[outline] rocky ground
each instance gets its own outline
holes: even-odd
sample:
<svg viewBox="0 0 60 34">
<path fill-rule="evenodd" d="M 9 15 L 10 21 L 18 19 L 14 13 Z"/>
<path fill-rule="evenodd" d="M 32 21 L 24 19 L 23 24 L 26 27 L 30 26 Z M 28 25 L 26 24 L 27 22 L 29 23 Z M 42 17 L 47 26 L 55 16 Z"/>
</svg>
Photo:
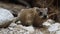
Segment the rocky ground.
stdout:
<svg viewBox="0 0 60 34">
<path fill-rule="evenodd" d="M 44 25 L 47 27 L 45 28 L 36 29 L 32 27 L 34 26 L 30 26 L 26 27 L 21 25 L 14 24 L 16 23 L 12 23 L 6 28 L 0 28 L 0 34 L 60 34 L 60 23 L 53 23 L 53 21 L 51 20 L 46 20 L 48 21 L 44 22 Z"/>
</svg>

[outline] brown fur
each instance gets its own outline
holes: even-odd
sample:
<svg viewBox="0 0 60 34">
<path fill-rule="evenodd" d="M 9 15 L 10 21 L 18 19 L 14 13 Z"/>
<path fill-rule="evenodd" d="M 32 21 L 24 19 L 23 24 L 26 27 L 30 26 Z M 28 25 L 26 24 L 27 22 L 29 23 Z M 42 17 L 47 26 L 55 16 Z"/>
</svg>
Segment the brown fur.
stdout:
<svg viewBox="0 0 60 34">
<path fill-rule="evenodd" d="M 38 27 L 42 26 L 42 23 L 47 19 L 42 18 L 44 17 L 39 16 L 39 12 L 41 12 L 36 10 L 39 8 L 30 8 L 28 9 L 22 9 L 18 15 L 17 22 L 19 19 L 22 23 L 20 24 L 27 26 L 32 25 L 36 27 Z"/>
<path fill-rule="evenodd" d="M 44 26 L 41 24 L 47 20 L 47 18 L 44 19 L 43 17 L 40 17 L 38 13 L 35 15 L 35 17 L 33 22 L 33 26 L 35 27 L 39 27 L 39 28 Z"/>
<path fill-rule="evenodd" d="M 22 9 L 18 16 L 19 20 L 21 20 L 22 24 L 25 25 L 32 25 L 36 12 L 37 14 L 36 9 L 30 8 L 28 9 Z"/>
</svg>

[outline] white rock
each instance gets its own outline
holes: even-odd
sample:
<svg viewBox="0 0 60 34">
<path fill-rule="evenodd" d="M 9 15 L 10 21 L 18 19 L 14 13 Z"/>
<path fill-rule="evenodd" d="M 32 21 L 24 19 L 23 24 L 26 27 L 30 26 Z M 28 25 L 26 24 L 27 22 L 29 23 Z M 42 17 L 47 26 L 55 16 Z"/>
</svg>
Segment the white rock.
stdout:
<svg viewBox="0 0 60 34">
<path fill-rule="evenodd" d="M 11 13 L 10 10 L 4 9 L 5 8 L 0 8 L 0 25 L 6 25 L 6 23 L 9 24 L 10 22 L 10 20 L 11 22 L 14 17 Z"/>
<path fill-rule="evenodd" d="M 56 31 L 56 34 L 60 34 L 60 31 Z"/>
<path fill-rule="evenodd" d="M 13 34 L 13 31 L 9 31 L 8 34 Z"/>
<path fill-rule="evenodd" d="M 47 21 L 42 24 L 47 27 L 53 24 L 55 22 L 53 20 L 49 19 Z"/>
<path fill-rule="evenodd" d="M 34 30 L 33 26 L 29 26 L 27 27 L 23 26 L 23 28 L 31 33 L 35 32 L 34 31 Z"/>
<path fill-rule="evenodd" d="M 36 29 L 33 34 L 43 34 L 43 32 L 41 30 L 37 29 Z M 45 34 L 45 33 L 44 32 L 44 34 Z"/>
<path fill-rule="evenodd" d="M 1 31 L 3 34 L 8 34 L 8 31 L 10 30 L 2 28 Z"/>
<path fill-rule="evenodd" d="M 24 34 L 29 34 L 29 32 L 25 32 Z"/>
<path fill-rule="evenodd" d="M 31 33 L 35 32 L 34 31 L 34 30 L 33 26 L 28 26 L 28 27 L 20 25 L 20 29 L 22 29 Z"/>
<path fill-rule="evenodd" d="M 8 27 L 9 30 L 12 31 L 13 31 L 13 28 L 12 27 Z"/>
<path fill-rule="evenodd" d="M 54 23 L 56 24 L 52 24 L 48 29 L 50 31 L 56 31 L 60 28 L 58 28 L 60 25 L 59 23 Z"/>
<path fill-rule="evenodd" d="M 0 30 L 0 34 L 3 34 L 2 30 L 1 32 Z"/>
<path fill-rule="evenodd" d="M 19 31 L 13 31 L 13 34 L 20 34 Z"/>
<path fill-rule="evenodd" d="M 43 25 L 48 26 L 52 25 L 50 24 L 52 23 L 44 22 Z"/>
<path fill-rule="evenodd" d="M 15 31 L 14 34 L 20 34 L 20 32 L 19 31 Z"/>
<path fill-rule="evenodd" d="M 50 20 L 48 20 L 42 24 L 49 29 L 47 29 L 50 33 L 51 34 L 60 34 L 60 23 L 56 22 L 53 22 L 55 21 L 48 19 Z"/>
<path fill-rule="evenodd" d="M 26 30 L 22 29 L 20 29 L 21 34 L 22 32 L 26 32 Z"/>
<path fill-rule="evenodd" d="M 10 27 L 14 27 L 18 24 L 12 23 L 8 26 Z"/>
<path fill-rule="evenodd" d="M 43 32 L 39 31 L 39 32 L 34 33 L 36 34 L 43 34 Z"/>
</svg>

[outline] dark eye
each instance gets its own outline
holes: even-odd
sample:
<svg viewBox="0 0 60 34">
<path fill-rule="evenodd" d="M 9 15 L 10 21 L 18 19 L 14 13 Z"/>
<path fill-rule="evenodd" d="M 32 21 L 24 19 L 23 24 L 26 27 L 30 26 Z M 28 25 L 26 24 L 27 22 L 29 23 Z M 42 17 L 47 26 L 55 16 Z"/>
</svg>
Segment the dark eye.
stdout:
<svg viewBox="0 0 60 34">
<path fill-rule="evenodd" d="M 40 16 L 44 13 L 41 12 L 39 12 L 39 16 Z"/>
</svg>

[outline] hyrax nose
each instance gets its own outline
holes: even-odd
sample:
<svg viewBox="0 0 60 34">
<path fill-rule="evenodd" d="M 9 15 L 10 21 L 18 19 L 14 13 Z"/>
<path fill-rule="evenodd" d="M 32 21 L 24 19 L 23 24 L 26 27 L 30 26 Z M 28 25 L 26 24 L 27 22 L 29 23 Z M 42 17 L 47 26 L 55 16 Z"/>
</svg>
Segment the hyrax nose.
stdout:
<svg viewBox="0 0 60 34">
<path fill-rule="evenodd" d="M 46 19 L 47 17 L 47 15 L 44 15 L 43 18 Z"/>
</svg>

